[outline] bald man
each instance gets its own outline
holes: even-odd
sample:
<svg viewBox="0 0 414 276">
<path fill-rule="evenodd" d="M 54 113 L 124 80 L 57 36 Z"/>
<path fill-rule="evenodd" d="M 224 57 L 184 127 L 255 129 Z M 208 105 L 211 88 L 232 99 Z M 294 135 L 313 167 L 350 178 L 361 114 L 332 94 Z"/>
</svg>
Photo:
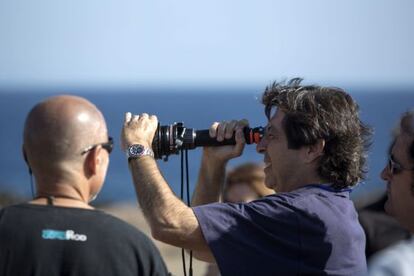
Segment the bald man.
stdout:
<svg viewBox="0 0 414 276">
<path fill-rule="evenodd" d="M 113 145 L 112 140 L 108 135 L 106 124 L 103 116 L 96 106 L 83 98 L 63 95 L 50 98 L 36 105 L 30 112 L 25 122 L 23 151 L 24 157 L 36 181 L 36 197 L 30 202 L 5 208 L 0 211 L 0 275 L 167 275 L 166 267 L 157 249 L 145 235 L 126 223 L 101 211 L 96 210 L 88 203 L 96 197 L 103 185 L 109 162 L 109 156 Z"/>
</svg>

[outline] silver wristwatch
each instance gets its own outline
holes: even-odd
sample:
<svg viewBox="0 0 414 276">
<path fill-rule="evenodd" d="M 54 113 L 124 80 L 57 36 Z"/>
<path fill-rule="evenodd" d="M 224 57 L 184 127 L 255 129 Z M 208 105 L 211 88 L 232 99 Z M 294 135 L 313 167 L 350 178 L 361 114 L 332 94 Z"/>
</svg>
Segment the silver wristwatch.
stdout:
<svg viewBox="0 0 414 276">
<path fill-rule="evenodd" d="M 152 149 L 139 144 L 132 144 L 134 145 L 130 145 L 127 149 L 126 154 L 129 162 L 131 159 L 135 159 L 144 156 L 149 156 L 154 157 L 154 153 Z"/>
</svg>

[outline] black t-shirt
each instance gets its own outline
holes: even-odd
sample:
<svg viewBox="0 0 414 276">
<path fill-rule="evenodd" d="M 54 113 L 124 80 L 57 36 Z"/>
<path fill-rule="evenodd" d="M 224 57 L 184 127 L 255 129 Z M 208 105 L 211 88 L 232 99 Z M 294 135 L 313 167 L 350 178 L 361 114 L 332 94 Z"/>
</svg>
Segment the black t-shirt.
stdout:
<svg viewBox="0 0 414 276">
<path fill-rule="evenodd" d="M 101 211 L 73 208 L 27 204 L 21 204 L 0 209 L 0 275 L 32 275 L 36 276 L 51 275 L 124 275 L 168 275 L 166 267 L 157 249 L 149 238 L 132 226 L 116 218 Z"/>
</svg>

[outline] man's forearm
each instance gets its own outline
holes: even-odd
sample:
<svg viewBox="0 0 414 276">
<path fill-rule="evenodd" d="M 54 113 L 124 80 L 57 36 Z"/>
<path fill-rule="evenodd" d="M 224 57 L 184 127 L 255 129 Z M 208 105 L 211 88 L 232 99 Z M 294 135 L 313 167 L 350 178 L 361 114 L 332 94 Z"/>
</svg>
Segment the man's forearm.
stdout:
<svg viewBox="0 0 414 276">
<path fill-rule="evenodd" d="M 154 159 L 150 157 L 142 157 L 138 159 L 131 160 L 129 164 L 133 180 L 140 206 L 143 210 L 145 216 L 152 225 L 152 220 L 166 216 L 168 216 L 168 209 L 163 205 L 169 204 L 166 202 L 171 202 L 178 205 L 179 209 L 181 204 L 175 200 L 173 193 L 158 170 L 158 167 Z"/>
<path fill-rule="evenodd" d="M 177 198 L 165 181 L 158 168 L 156 161 L 150 157 L 146 156 L 130 161 L 130 168 L 139 203 L 150 226 L 154 237 L 164 242 L 177 246 L 192 249 L 205 249 L 206 244 L 199 228 L 198 222 L 192 210 Z"/>
<path fill-rule="evenodd" d="M 196 206 L 216 202 L 220 201 L 221 194 L 224 183 L 226 162 L 222 162 L 212 161 L 207 158 L 203 154 L 198 180 L 192 199 L 191 205 Z"/>
</svg>

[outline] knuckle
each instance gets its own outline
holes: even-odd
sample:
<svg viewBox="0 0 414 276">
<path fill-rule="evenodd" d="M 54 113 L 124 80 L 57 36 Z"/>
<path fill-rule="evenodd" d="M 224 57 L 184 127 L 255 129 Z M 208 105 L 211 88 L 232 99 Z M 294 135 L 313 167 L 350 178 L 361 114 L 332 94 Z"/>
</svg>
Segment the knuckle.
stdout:
<svg viewBox="0 0 414 276">
<path fill-rule="evenodd" d="M 218 133 L 221 135 L 223 135 L 225 132 L 225 128 L 223 127 L 219 127 L 218 129 Z"/>
<path fill-rule="evenodd" d="M 217 130 L 217 129 L 219 125 L 219 123 L 218 122 L 214 122 L 210 127 L 210 130 L 215 130 L 213 131 Z"/>
<path fill-rule="evenodd" d="M 247 119 L 243 119 L 239 121 L 240 124 L 244 126 L 249 124 L 248 120 Z"/>
</svg>

